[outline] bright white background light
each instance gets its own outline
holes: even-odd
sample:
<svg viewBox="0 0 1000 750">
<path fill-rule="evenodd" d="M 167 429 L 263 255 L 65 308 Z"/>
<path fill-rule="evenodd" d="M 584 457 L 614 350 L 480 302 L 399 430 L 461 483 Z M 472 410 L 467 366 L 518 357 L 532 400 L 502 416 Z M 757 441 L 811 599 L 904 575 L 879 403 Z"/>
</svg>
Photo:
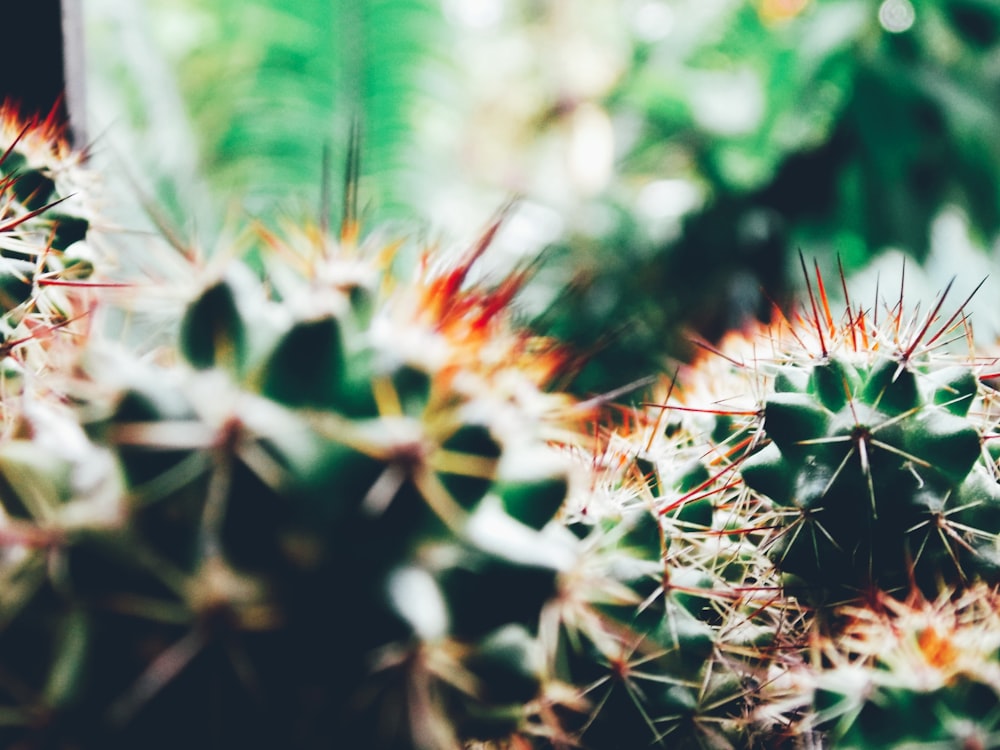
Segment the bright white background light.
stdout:
<svg viewBox="0 0 1000 750">
<path fill-rule="evenodd" d="M 448 20 L 459 25 L 475 29 L 487 29 L 497 24 L 503 18 L 503 0 L 442 0 L 442 7 Z"/>
<path fill-rule="evenodd" d="M 915 21 L 915 9 L 909 0 L 884 0 L 879 9 L 879 20 L 884 29 L 892 33 L 900 33 L 909 29 Z"/>
</svg>

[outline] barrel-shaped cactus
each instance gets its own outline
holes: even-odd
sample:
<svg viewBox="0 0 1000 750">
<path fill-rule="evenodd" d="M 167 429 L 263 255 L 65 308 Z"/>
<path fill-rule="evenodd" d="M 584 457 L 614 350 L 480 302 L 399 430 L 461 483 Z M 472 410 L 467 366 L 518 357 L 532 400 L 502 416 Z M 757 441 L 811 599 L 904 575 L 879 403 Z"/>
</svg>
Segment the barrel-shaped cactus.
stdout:
<svg viewBox="0 0 1000 750">
<path fill-rule="evenodd" d="M 0 648 L 5 674 L 3 743 L 63 747 L 212 747 L 220 740 L 206 725 L 242 746 L 444 748 L 466 739 L 505 737 L 526 724 L 545 681 L 545 658 L 536 637 L 541 610 L 576 557 L 576 540 L 548 529 L 571 487 L 570 466 L 549 443 L 572 429 L 572 400 L 543 392 L 541 380 L 560 362 L 558 352 L 512 327 L 505 298 L 513 289 L 462 283 L 477 252 L 439 271 L 422 265 L 413 278 L 392 278 L 377 254 L 321 237 L 299 276 L 276 271 L 268 284 L 238 262 L 199 288 L 182 315 L 177 349 L 144 360 L 94 343 L 76 364 L 75 409 L 53 411 L 78 450 L 37 454 L 43 430 L 0 446 L 8 540 L 2 571 L 13 596 L 4 598 Z M 486 354 L 475 335 L 504 350 Z M 531 367 L 516 367 L 530 349 Z"/>
<path fill-rule="evenodd" d="M 998 487 L 989 445 L 994 429 L 988 389 L 980 383 L 988 363 L 942 352 L 942 343 L 963 331 L 961 310 L 943 314 L 944 293 L 925 316 L 906 319 L 902 299 L 879 319 L 861 309 L 848 307 L 844 322 L 833 321 L 824 295 L 795 323 L 785 318 L 744 345 L 743 352 L 719 352 L 730 378 L 742 379 L 739 408 L 730 400 L 697 406 L 666 402 L 660 409 L 699 409 L 707 452 L 740 445 L 726 460 L 742 504 L 753 511 L 746 518 L 748 533 L 785 576 L 785 584 L 803 589 L 813 600 L 863 596 L 870 590 L 906 590 L 914 584 L 930 595 L 943 585 L 963 585 L 978 579 L 997 581 Z"/>
<path fill-rule="evenodd" d="M 842 320 L 834 319 L 820 278 L 801 315 L 777 313 L 773 324 L 730 335 L 695 364 L 681 368 L 646 403 L 622 410 L 600 459 L 609 480 L 567 507 L 573 518 L 608 517 L 613 528 L 627 527 L 625 509 L 643 505 L 657 519 L 663 545 L 658 567 L 649 561 L 645 589 L 629 584 L 647 609 L 656 600 L 662 612 L 677 593 L 702 593 L 701 626 L 712 650 L 699 655 L 701 669 L 730 668 L 744 687 L 730 705 L 729 732 L 700 738 L 702 746 L 766 746 L 821 747 L 904 746 L 924 724 L 907 715 L 938 710 L 946 718 L 926 730 L 937 741 L 992 743 L 994 729 L 985 706 L 996 699 L 992 677 L 962 673 L 929 686 L 907 686 L 904 668 L 856 655 L 855 624 L 877 611 L 885 631 L 910 627 L 903 601 L 928 600 L 966 612 L 989 610 L 1000 548 L 1000 496 L 995 459 L 996 416 L 992 389 L 983 383 L 995 370 L 994 360 L 973 355 L 962 306 L 944 312 L 947 289 L 925 314 L 908 317 L 902 298 L 876 312 L 847 304 Z M 649 708 L 656 690 L 632 690 L 632 713 L 641 705 L 647 718 L 660 715 Z M 728 721 L 692 703 L 689 711 L 721 733 Z M 642 717 L 648 743 L 673 744 L 651 727 L 668 725 Z M 633 724 L 599 707 L 590 730 L 594 737 L 605 713 L 616 727 Z M 659 664 L 641 675 L 661 684 L 677 673 Z M 975 631 L 986 637 L 996 625 L 983 615 Z M 995 659 L 972 648 L 962 659 Z M 874 731 L 884 721 L 896 734 Z M 603 737 L 593 747 L 617 746 Z M 638 571 L 635 565 L 609 569 Z"/>
</svg>

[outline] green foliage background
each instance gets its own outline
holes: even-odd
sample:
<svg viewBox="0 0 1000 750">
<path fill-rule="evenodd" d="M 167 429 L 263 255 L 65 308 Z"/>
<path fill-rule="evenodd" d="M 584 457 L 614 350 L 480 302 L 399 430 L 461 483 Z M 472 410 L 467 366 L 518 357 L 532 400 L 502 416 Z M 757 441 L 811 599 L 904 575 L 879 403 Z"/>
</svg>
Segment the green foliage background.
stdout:
<svg viewBox="0 0 1000 750">
<path fill-rule="evenodd" d="M 212 237 L 227 209 L 268 219 L 339 211 L 339 176 L 324 193 L 324 175 L 339 174 L 352 117 L 363 122 L 363 198 L 369 226 L 391 219 L 461 242 L 512 192 L 525 196 L 519 231 L 500 241 L 514 263 L 548 248 L 524 309 L 541 327 L 598 353 L 577 384 L 585 391 L 613 387 L 661 366 L 665 355 L 685 355 L 691 329 L 711 338 L 787 298 L 797 285 L 797 248 L 835 274 L 838 258 L 849 272 L 861 271 L 888 250 L 900 251 L 932 271 L 959 248 L 933 246 L 934 228 L 943 215 L 952 218 L 976 273 L 992 265 L 1000 211 L 1000 4 L 991 0 L 762 0 L 750 2 L 686 0 L 459 2 L 427 0 L 301 0 L 297 2 L 208 0 L 96 0 L 88 6 L 93 116 L 112 152 L 129 154 L 130 168 L 182 226 L 196 216 L 200 232 Z"/>
</svg>

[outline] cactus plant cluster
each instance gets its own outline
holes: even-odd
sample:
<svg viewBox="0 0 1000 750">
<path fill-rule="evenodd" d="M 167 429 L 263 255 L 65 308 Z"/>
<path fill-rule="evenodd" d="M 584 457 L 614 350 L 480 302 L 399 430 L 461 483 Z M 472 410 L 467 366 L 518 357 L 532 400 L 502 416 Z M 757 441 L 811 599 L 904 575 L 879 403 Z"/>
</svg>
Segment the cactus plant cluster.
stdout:
<svg viewBox="0 0 1000 750">
<path fill-rule="evenodd" d="M 39 123 L 26 129 L 7 124 L 0 259 L 21 290 L 2 313 L 5 374 L 0 474 L 0 746 L 18 748 L 246 747 L 487 748 L 695 748 L 995 746 L 1000 732 L 997 599 L 1000 522 L 993 362 L 976 358 L 962 307 L 946 312 L 946 291 L 924 315 L 906 313 L 903 299 L 833 315 L 819 275 L 801 314 L 729 338 L 655 387 L 647 401 L 620 393 L 580 402 L 556 388 L 573 360 L 559 344 L 519 329 L 512 311 L 524 275 L 476 280 L 476 265 L 503 221 L 503 211 L 469 250 L 456 256 L 362 235 L 350 205 L 338 237 L 312 227 L 277 234 L 257 226 L 254 262 L 182 256 L 184 284 L 173 330 L 162 345 L 137 351 L 102 328 L 100 312 L 126 300 L 109 260 L 86 254 L 91 217 L 82 196 L 70 196 L 73 160 Z"/>
<path fill-rule="evenodd" d="M 767 647 L 752 647 L 757 673 L 739 672 L 748 690 L 742 706 L 765 746 L 900 747 L 924 739 L 947 744 L 968 736 L 973 748 L 995 743 L 996 652 L 957 645 L 995 639 L 994 607 L 1000 534 L 993 390 L 982 382 L 991 378 L 996 360 L 976 357 L 963 305 L 945 313 L 946 289 L 925 315 L 908 313 L 903 298 L 868 309 L 847 304 L 842 321 L 833 317 L 821 276 L 808 281 L 809 301 L 798 316 L 777 315 L 775 324 L 731 336 L 699 362 L 664 381 L 663 390 L 615 428 L 607 446 L 619 467 L 612 482 L 621 508 L 633 502 L 637 478 L 665 536 L 661 592 L 670 597 L 673 567 L 702 576 L 716 603 L 714 659 L 724 654 L 727 617 L 768 632 Z M 930 681 L 919 681 L 900 644 L 861 654 L 860 643 L 875 630 L 923 644 L 925 658 L 934 633 L 948 631 L 948 660 Z M 907 601 L 938 602 L 920 610 L 929 623 L 919 627 Z M 941 722 L 916 724 L 913 714 L 935 710 Z M 744 747 L 757 740 L 744 733 L 728 746 Z M 596 510 L 613 517 L 607 494 Z"/>
<path fill-rule="evenodd" d="M 540 612 L 574 555 L 572 537 L 550 537 L 544 530 L 568 494 L 567 460 L 548 443 L 561 438 L 572 415 L 568 400 L 540 388 L 562 360 L 550 344 L 512 329 L 505 303 L 513 288 L 462 284 L 490 234 L 468 256 L 439 271 L 425 255 L 412 278 L 393 278 L 390 253 L 358 245 L 347 227 L 338 242 L 306 232 L 285 243 L 266 233 L 268 282 L 237 261 L 203 284 L 184 309 L 174 347 L 142 360 L 95 341 L 80 352 L 68 390 L 76 409 L 37 407 L 27 435 L 0 445 L 5 519 L 0 692 L 7 720 L 1 733 L 6 747 L 209 747 L 223 741 L 249 747 L 449 747 L 463 738 L 507 736 L 540 691 L 543 659 L 535 638 Z M 38 451 L 63 439 L 62 450 Z"/>
</svg>

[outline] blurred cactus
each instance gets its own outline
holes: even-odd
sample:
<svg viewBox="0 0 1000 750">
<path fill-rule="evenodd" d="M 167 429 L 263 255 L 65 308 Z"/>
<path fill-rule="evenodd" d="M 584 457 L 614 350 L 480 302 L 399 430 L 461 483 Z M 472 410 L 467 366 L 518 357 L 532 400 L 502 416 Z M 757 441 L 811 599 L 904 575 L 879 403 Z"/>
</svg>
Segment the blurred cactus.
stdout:
<svg viewBox="0 0 1000 750">
<path fill-rule="evenodd" d="M 88 289 L 94 281 L 94 251 L 86 240 L 95 201 L 92 176 L 83 168 L 81 155 L 70 151 L 53 119 L 21 121 L 15 109 L 8 106 L 0 109 L 0 355 L 0 389 L 4 422 L 9 428 L 19 413 L 17 396 L 28 390 L 57 387 L 43 376 L 50 371 L 58 374 L 60 349 L 74 346 L 74 338 L 85 337 L 88 326 Z"/>
<path fill-rule="evenodd" d="M 463 739 L 504 737 L 519 728 L 542 685 L 544 660 L 535 636 L 541 610 L 575 556 L 575 541 L 547 531 L 572 483 L 566 458 L 547 445 L 575 429 L 572 401 L 542 389 L 565 364 L 557 346 L 516 331 L 507 305 L 517 280 L 492 288 L 466 279 L 496 227 L 466 256 L 443 266 L 427 252 L 411 278 L 392 271 L 392 249 L 356 245 L 357 229 L 348 221 L 339 243 L 313 231 L 284 242 L 263 230 L 268 284 L 238 261 L 202 284 L 181 315 L 176 345 L 145 359 L 93 338 L 63 375 L 77 410 L 39 403 L 22 437 L 0 444 L 5 532 L 2 656 L 3 745 L 24 747 L 211 747 L 224 740 L 250 747 L 454 747 Z"/>
<path fill-rule="evenodd" d="M 866 607 L 842 607 L 835 612 L 841 623 L 836 641 L 819 636 L 814 639 L 813 663 L 807 662 L 792 670 L 800 688 L 799 697 L 810 704 L 797 731 L 800 737 L 825 737 L 830 746 L 839 748 L 994 747 L 1000 737 L 1000 718 L 997 713 L 1000 670 L 997 654 L 999 629 L 996 588 L 977 584 L 961 594 L 948 593 L 930 601 L 915 593 L 904 601 L 882 595 Z"/>
</svg>

